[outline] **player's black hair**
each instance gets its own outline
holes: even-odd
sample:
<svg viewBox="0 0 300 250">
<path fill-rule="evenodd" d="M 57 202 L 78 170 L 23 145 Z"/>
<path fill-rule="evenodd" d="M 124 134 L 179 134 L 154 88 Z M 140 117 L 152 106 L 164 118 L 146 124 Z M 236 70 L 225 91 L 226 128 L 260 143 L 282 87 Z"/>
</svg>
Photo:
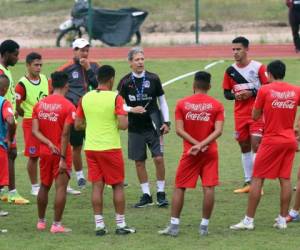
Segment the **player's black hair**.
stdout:
<svg viewBox="0 0 300 250">
<path fill-rule="evenodd" d="M 278 60 L 275 60 L 271 62 L 267 65 L 267 72 L 268 72 L 273 76 L 275 80 L 282 79 L 284 79 L 286 70 L 286 66 L 282 61 Z"/>
<path fill-rule="evenodd" d="M 16 42 L 12 40 L 6 40 L 2 42 L 0 46 L 0 53 L 2 57 L 6 52 L 9 53 L 13 53 L 20 48 L 19 44 Z"/>
<path fill-rule="evenodd" d="M 108 65 L 104 65 L 102 66 L 98 69 L 97 78 L 97 79 L 100 84 L 104 84 L 108 82 L 111 78 L 115 77 L 115 70 L 112 66 Z"/>
<path fill-rule="evenodd" d="M 244 48 L 248 48 L 249 46 L 249 40 L 247 38 L 240 36 L 232 40 L 232 44 L 242 44 Z"/>
<path fill-rule="evenodd" d="M 211 74 L 205 71 L 199 71 L 195 73 L 194 80 L 194 86 L 199 89 L 206 90 L 208 90 L 210 88 Z"/>
<path fill-rule="evenodd" d="M 51 74 L 51 76 L 52 84 L 53 88 L 63 88 L 68 82 L 68 77 L 67 73 L 63 72 L 60 72 L 58 71 Z"/>
<path fill-rule="evenodd" d="M 26 57 L 26 62 L 27 64 L 31 64 L 34 60 L 41 60 L 42 58 L 42 57 L 39 53 L 33 52 L 29 53 Z"/>
</svg>

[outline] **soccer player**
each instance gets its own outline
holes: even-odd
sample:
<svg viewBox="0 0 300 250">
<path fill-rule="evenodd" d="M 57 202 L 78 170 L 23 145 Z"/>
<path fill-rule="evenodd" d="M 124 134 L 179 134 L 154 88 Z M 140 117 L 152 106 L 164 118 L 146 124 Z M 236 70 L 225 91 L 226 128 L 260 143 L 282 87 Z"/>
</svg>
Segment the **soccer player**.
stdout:
<svg viewBox="0 0 300 250">
<path fill-rule="evenodd" d="M 244 37 L 237 37 L 232 42 L 232 49 L 235 63 L 226 69 L 224 76 L 223 83 L 224 95 L 227 100 L 235 100 L 234 109 L 235 133 L 235 138 L 238 142 L 242 153 L 242 164 L 244 171 L 244 186 L 233 191 L 235 193 L 249 193 L 250 185 L 253 169 L 253 164 L 259 144 L 260 143 L 263 130 L 263 124 L 262 119 L 255 121 L 251 118 L 251 113 L 257 92 L 262 85 L 267 83 L 267 77 L 265 71 L 265 66 L 259 62 L 249 59 L 248 55 L 249 47 L 249 40 Z"/>
<path fill-rule="evenodd" d="M 11 103 L 7 100 L 4 97 L 9 89 L 10 80 L 7 76 L 2 74 L 0 77 L 0 108 L 1 112 L 0 127 L 0 160 L 1 164 L 0 171 L 0 186 L 9 186 L 8 152 L 13 149 L 12 145 L 15 135 L 16 126 L 15 122 L 13 109 Z M 4 216 L 8 215 L 8 212 L 0 210 L 0 216 Z"/>
<path fill-rule="evenodd" d="M 279 179 L 281 189 L 280 196 L 280 212 L 273 227 L 280 229 L 284 229 L 287 227 L 286 220 L 291 197 L 291 184 L 290 179 L 293 162 L 297 146 L 294 130 L 294 123 L 298 105 L 300 104 L 300 92 L 299 88 L 283 81 L 286 69 L 284 62 L 277 60 L 271 62 L 267 67 L 267 71 L 270 84 L 261 87 L 257 96 L 252 114 L 253 119 L 257 120 L 263 115 L 265 123 L 264 130 L 264 135 L 261 142 L 254 165 L 253 177 L 248 200 L 248 207 L 244 219 L 239 223 L 230 227 L 233 230 L 254 230 L 254 216 L 261 197 L 261 190 L 265 179 Z"/>
<path fill-rule="evenodd" d="M 28 157 L 27 168 L 28 174 L 32 185 L 31 194 L 37 196 L 39 190 L 39 186 L 37 176 L 37 168 L 39 156 L 39 142 L 36 137 L 32 135 L 32 111 L 35 104 L 40 100 L 48 95 L 48 81 L 46 76 L 40 73 L 42 68 L 42 57 L 39 53 L 32 52 L 26 56 L 27 75 L 22 77 L 19 81 L 15 88 L 16 96 L 16 109 L 19 116 L 23 117 L 23 121 L 22 123 L 25 146 L 25 150 L 24 155 Z"/>
<path fill-rule="evenodd" d="M 9 89 L 6 94 L 5 97 L 12 105 L 14 113 L 16 114 L 15 110 L 16 108 L 15 85 L 10 71 L 7 67 L 13 67 L 18 61 L 19 49 L 19 45 L 15 41 L 11 40 L 6 40 L 1 43 L 0 48 L 0 56 L 1 54 L 0 63 L 0 75 L 6 75 L 9 79 Z M 9 182 L 8 191 L 2 188 L 0 192 L 0 199 L 3 201 L 8 201 L 9 203 L 20 204 L 20 205 L 29 203 L 29 201 L 21 196 L 18 192 L 16 188 L 15 181 L 15 160 L 17 156 L 17 150 L 16 141 L 15 139 L 12 145 L 12 149 L 8 151 L 9 173 Z"/>
<path fill-rule="evenodd" d="M 134 160 L 138 177 L 143 194 L 140 199 L 135 205 L 136 209 L 154 204 L 153 203 L 145 163 L 147 156 L 147 145 L 150 150 L 156 168 L 157 188 L 157 205 L 160 207 L 168 206 L 168 201 L 165 192 L 165 167 L 163 155 L 163 134 L 168 134 L 170 127 L 169 112 L 168 107 L 160 79 L 157 75 L 145 70 L 144 65 L 144 51 L 138 47 L 133 47 L 128 54 L 128 61 L 131 68 L 132 72 L 122 78 L 118 86 L 119 93 L 125 100 L 127 107 L 129 121 L 128 136 L 128 155 L 129 159 Z M 161 109 L 159 111 L 157 100 Z"/>
<path fill-rule="evenodd" d="M 88 90 L 97 88 L 98 82 L 97 84 L 96 73 L 99 67 L 98 63 L 92 62 L 88 59 L 90 46 L 89 42 L 82 38 L 78 38 L 73 43 L 73 53 L 74 57 L 72 61 L 68 62 L 59 68 L 58 71 L 62 71 L 68 74 L 69 80 L 69 90 L 66 95 L 67 100 L 68 99 L 77 107 L 78 103 L 80 99 Z M 70 142 L 72 146 L 73 156 L 73 162 L 76 173 L 77 181 L 79 187 L 84 189 L 86 182 L 82 168 L 82 158 L 81 154 L 85 131 L 76 131 L 72 125 L 71 132 Z M 76 192 L 73 194 L 77 194 Z"/>
<path fill-rule="evenodd" d="M 115 71 L 110 65 L 105 65 L 99 68 L 98 75 L 98 88 L 84 95 L 77 109 L 75 123 L 75 129 L 86 129 L 85 151 L 88 168 L 88 177 L 92 184 L 92 203 L 94 214 L 96 227 L 95 231 L 97 236 L 105 235 L 107 232 L 104 222 L 103 215 L 103 191 L 105 184 L 112 186 L 113 192 L 113 201 L 115 209 L 117 227 L 115 233 L 121 235 L 135 233 L 135 229 L 127 226 L 125 220 L 124 172 L 124 163 L 122 153 L 119 130 L 126 130 L 128 126 L 127 114 L 123 108 L 124 103 L 122 97 L 112 91 L 115 75 Z"/>
<path fill-rule="evenodd" d="M 184 196 L 186 188 L 195 188 L 199 177 L 201 177 L 204 197 L 203 198 L 202 219 L 199 228 L 199 233 L 204 236 L 208 234 L 208 224 L 213 210 L 214 202 L 214 187 L 219 184 L 218 175 L 218 153 L 216 139 L 222 134 L 224 119 L 224 109 L 221 103 L 207 94 L 211 86 L 210 84 L 211 76 L 208 72 L 200 71 L 195 74 L 193 86 L 194 91 L 194 95 L 189 96 L 178 101 L 175 112 L 176 126 L 176 134 L 183 139 L 183 151 L 176 174 L 175 185 L 172 202 L 171 217 L 170 224 L 166 229 L 159 231 L 159 234 L 177 236 L 179 232 L 180 216 L 184 201 Z"/>
<path fill-rule="evenodd" d="M 63 226 L 61 222 L 66 201 L 67 187 L 71 172 L 72 164 L 71 148 L 69 144 L 70 128 L 74 122 L 76 109 L 74 105 L 64 97 L 68 90 L 68 75 L 62 72 L 55 72 L 51 75 L 53 91 L 53 94 L 44 98 L 34 106 L 32 117 L 32 133 L 40 142 L 40 168 L 41 186 L 37 197 L 38 213 L 39 219 L 37 225 L 37 230 L 46 230 L 46 224 L 45 215 L 48 202 L 48 194 L 54 179 L 56 187 L 54 206 L 54 219 L 50 231 L 53 233 L 66 233 L 72 230 Z"/>
</svg>

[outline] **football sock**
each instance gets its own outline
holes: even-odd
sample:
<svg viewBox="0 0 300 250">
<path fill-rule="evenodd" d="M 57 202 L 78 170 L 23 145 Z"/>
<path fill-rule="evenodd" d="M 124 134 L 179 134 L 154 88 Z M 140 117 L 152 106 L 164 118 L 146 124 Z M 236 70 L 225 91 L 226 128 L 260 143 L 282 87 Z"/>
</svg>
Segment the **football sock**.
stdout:
<svg viewBox="0 0 300 250">
<path fill-rule="evenodd" d="M 11 190 L 9 192 L 10 194 L 14 194 L 18 191 L 15 189 Z"/>
<path fill-rule="evenodd" d="M 299 215 L 299 212 L 293 209 L 292 208 L 289 212 L 289 214 L 291 217 L 295 217 Z"/>
<path fill-rule="evenodd" d="M 175 225 L 179 225 L 180 223 L 180 219 L 179 218 L 171 217 L 170 222 L 171 224 Z"/>
<path fill-rule="evenodd" d="M 254 218 L 253 218 L 246 216 L 245 216 L 243 220 L 243 223 L 246 225 L 248 225 L 254 222 Z"/>
<path fill-rule="evenodd" d="M 116 215 L 116 221 L 117 227 L 122 228 L 126 226 L 125 219 L 125 215 L 117 214 Z"/>
<path fill-rule="evenodd" d="M 165 181 L 163 180 L 164 181 L 157 180 L 157 192 L 164 192 L 165 185 Z"/>
<path fill-rule="evenodd" d="M 201 223 L 200 224 L 204 226 L 208 226 L 209 222 L 209 219 L 202 218 Z"/>
<path fill-rule="evenodd" d="M 53 221 L 53 225 L 57 226 L 61 226 L 61 221 Z"/>
<path fill-rule="evenodd" d="M 77 179 L 78 180 L 82 178 L 84 179 L 84 174 L 82 170 L 78 171 L 76 171 L 76 175 Z"/>
<path fill-rule="evenodd" d="M 253 164 L 252 159 L 252 153 L 250 152 L 246 152 L 248 153 L 242 153 L 242 163 L 244 171 L 245 178 L 245 182 L 249 182 L 251 181 L 252 173 Z"/>
<path fill-rule="evenodd" d="M 101 215 L 94 215 L 96 228 L 103 228 L 105 227 L 104 220 L 103 216 Z"/>
<path fill-rule="evenodd" d="M 151 193 L 150 195 L 150 190 L 149 183 L 147 182 L 145 183 L 140 184 L 142 191 L 145 195 L 145 193 L 148 194 L 150 197 Z"/>
<path fill-rule="evenodd" d="M 278 224 L 285 224 L 286 222 L 286 221 L 285 217 L 283 217 L 280 215 L 278 215 L 278 221 L 277 219 Z"/>
<path fill-rule="evenodd" d="M 32 190 L 33 190 L 40 187 L 40 186 L 37 182 L 36 184 L 32 184 Z"/>
</svg>

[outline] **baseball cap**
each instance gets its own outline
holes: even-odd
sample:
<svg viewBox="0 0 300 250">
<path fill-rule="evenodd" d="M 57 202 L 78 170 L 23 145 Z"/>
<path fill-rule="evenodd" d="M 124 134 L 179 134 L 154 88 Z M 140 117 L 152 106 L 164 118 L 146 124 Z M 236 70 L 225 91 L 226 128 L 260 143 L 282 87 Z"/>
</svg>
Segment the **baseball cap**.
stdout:
<svg viewBox="0 0 300 250">
<path fill-rule="evenodd" d="M 79 38 L 75 40 L 72 45 L 73 49 L 79 48 L 80 49 L 84 48 L 85 47 L 90 45 L 88 41 L 86 39 L 82 38 Z"/>
</svg>

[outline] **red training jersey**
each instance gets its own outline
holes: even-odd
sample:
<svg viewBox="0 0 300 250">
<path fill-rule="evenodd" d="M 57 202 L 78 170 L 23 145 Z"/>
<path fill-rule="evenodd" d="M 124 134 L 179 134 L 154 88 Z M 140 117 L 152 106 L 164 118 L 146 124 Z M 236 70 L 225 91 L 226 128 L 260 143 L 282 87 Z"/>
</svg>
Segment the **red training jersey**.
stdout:
<svg viewBox="0 0 300 250">
<path fill-rule="evenodd" d="M 297 106 L 300 105 L 300 88 L 284 82 L 275 82 L 264 86 L 259 90 L 254 107 L 256 109 L 261 109 L 263 113 L 263 118 L 265 123 L 264 132 L 262 143 L 266 144 L 283 143 L 290 143 L 295 141 L 294 124 L 296 114 L 297 110 Z"/>
<path fill-rule="evenodd" d="M 263 85 L 268 83 L 267 75 L 265 66 L 259 62 L 251 60 L 249 64 L 244 67 L 240 67 L 235 63 L 228 67 L 224 75 L 223 84 L 223 90 L 230 90 L 234 93 L 244 90 L 250 90 L 257 91 Z M 244 100 L 235 100 L 234 110 L 234 114 L 236 118 L 247 118 L 251 117 L 253 107 L 255 100 L 254 96 Z"/>
<path fill-rule="evenodd" d="M 175 120 L 182 120 L 184 125 L 184 130 L 195 139 L 199 141 L 199 142 L 203 140 L 208 136 L 214 131 L 216 121 L 224 121 L 224 108 L 222 104 L 217 100 L 205 94 L 194 94 L 194 95 L 186 97 L 178 101 L 176 106 L 175 113 Z M 183 142 L 184 152 L 188 151 L 192 145 L 188 141 L 184 140 Z M 214 140 L 209 147 L 208 150 L 217 150 L 217 145 Z"/>
<path fill-rule="evenodd" d="M 38 119 L 40 132 L 51 141 L 54 145 L 60 149 L 61 145 L 61 137 L 63 129 L 65 123 L 69 124 L 73 124 L 75 119 L 75 112 L 76 110 L 74 105 L 68 100 L 63 96 L 54 94 L 44 98 L 35 105 L 33 109 L 33 113 L 32 118 L 34 119 Z M 52 154 L 52 153 L 46 144 L 40 143 L 40 153 L 43 154 Z"/>
</svg>

